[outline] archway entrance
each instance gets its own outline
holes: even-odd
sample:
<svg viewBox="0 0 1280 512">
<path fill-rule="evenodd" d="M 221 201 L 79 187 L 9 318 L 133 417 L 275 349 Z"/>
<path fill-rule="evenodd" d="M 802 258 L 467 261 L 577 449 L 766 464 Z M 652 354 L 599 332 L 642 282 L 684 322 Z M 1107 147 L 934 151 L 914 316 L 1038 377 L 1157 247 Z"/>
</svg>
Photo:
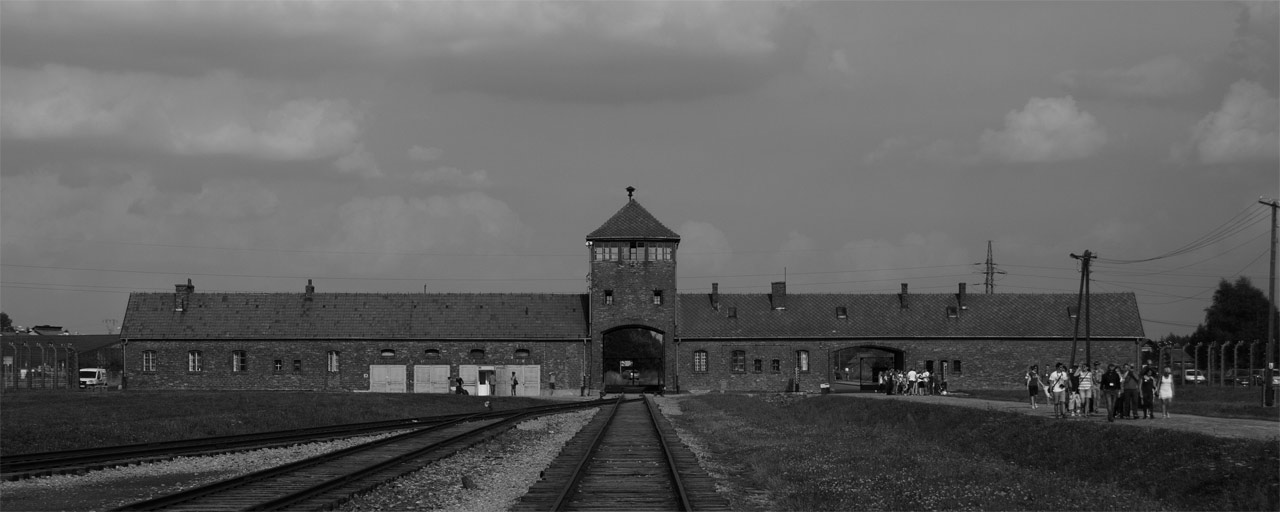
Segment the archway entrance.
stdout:
<svg viewBox="0 0 1280 512">
<path fill-rule="evenodd" d="M 902 351 L 884 347 L 866 346 L 844 348 L 833 353 L 835 373 L 835 391 L 874 391 L 878 389 L 881 374 L 887 371 L 903 369 L 904 360 Z"/>
<path fill-rule="evenodd" d="M 665 384 L 663 349 L 663 333 L 644 327 L 623 327 L 604 333 L 603 340 L 602 373 L 604 390 L 609 393 L 628 392 L 660 392 Z"/>
</svg>

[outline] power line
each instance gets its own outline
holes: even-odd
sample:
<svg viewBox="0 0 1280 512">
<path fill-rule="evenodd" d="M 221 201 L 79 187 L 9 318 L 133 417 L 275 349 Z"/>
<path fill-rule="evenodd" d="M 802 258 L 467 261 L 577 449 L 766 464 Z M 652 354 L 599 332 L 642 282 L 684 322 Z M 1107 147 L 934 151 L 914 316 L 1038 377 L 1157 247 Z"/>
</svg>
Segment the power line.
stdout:
<svg viewBox="0 0 1280 512">
<path fill-rule="evenodd" d="M 1116 264 L 1128 264 L 1148 262 L 1169 258 L 1195 251 L 1214 244 L 1250 227 L 1255 224 L 1262 222 L 1266 217 L 1266 212 L 1257 209 L 1251 204 L 1220 225 L 1209 232 L 1181 247 L 1157 256 L 1140 259 L 1111 259 L 1097 258 L 1101 262 Z"/>
</svg>

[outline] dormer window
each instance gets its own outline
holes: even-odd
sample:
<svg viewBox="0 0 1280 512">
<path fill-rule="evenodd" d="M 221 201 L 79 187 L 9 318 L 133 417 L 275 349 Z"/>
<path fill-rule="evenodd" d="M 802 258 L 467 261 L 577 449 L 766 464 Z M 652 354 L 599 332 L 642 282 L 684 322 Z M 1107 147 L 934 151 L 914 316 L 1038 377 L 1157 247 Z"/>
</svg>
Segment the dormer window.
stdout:
<svg viewBox="0 0 1280 512">
<path fill-rule="evenodd" d="M 1069 318 L 1078 318 L 1078 308 L 1074 306 L 1067 306 L 1067 314 Z"/>
<path fill-rule="evenodd" d="M 836 317 L 840 319 L 845 319 L 848 317 L 847 308 L 842 306 L 836 308 Z"/>
<path fill-rule="evenodd" d="M 958 318 L 958 308 L 955 306 L 946 306 L 946 313 L 948 318 Z"/>
<path fill-rule="evenodd" d="M 733 306 L 732 306 L 728 308 L 728 318 L 732 318 L 736 319 L 737 317 L 737 308 Z"/>
</svg>

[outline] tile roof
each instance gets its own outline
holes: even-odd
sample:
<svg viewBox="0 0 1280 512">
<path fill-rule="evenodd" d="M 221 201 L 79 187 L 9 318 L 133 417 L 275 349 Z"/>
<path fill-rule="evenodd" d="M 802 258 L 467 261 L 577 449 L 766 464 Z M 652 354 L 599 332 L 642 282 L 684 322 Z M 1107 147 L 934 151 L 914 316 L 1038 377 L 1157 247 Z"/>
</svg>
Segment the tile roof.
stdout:
<svg viewBox="0 0 1280 512">
<path fill-rule="evenodd" d="M 965 307 L 956 318 L 948 318 L 947 307 L 957 305 L 956 294 L 908 294 L 908 308 L 901 308 L 898 294 L 786 294 L 786 310 L 772 310 L 770 294 L 719 294 L 720 310 L 712 308 L 710 294 L 680 294 L 679 332 L 682 338 L 854 337 L 865 338 L 1072 338 L 1076 320 L 1069 317 L 1067 309 L 1077 305 L 1077 294 L 969 294 L 965 296 Z M 1091 294 L 1091 337 L 1140 338 L 1145 337 L 1135 295 L 1131 293 Z M 847 318 L 837 318 L 837 307 L 847 308 Z M 729 307 L 736 307 L 737 319 L 728 318 Z M 1082 321 L 1080 337 L 1084 337 Z"/>
<path fill-rule="evenodd" d="M 587 235 L 586 240 L 615 239 L 656 239 L 679 240 L 679 235 L 665 226 L 659 221 L 634 199 L 630 199 L 622 208 L 597 229 Z"/>
<path fill-rule="evenodd" d="M 281 339 L 403 338 L 408 339 L 480 338 L 487 339 L 580 339 L 587 336 L 586 294 L 514 293 L 469 294 L 315 293 L 309 302 L 302 293 L 192 293 L 185 312 L 174 312 L 175 293 L 134 293 L 130 295 L 120 337 L 136 339 L 216 339 L 220 338 Z"/>
</svg>

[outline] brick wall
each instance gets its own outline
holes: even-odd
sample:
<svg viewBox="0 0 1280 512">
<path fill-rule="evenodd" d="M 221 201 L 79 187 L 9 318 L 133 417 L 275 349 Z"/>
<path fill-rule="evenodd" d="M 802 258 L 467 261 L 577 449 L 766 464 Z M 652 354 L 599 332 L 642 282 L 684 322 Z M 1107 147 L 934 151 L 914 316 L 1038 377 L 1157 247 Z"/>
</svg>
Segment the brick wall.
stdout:
<svg viewBox="0 0 1280 512">
<path fill-rule="evenodd" d="M 412 366 L 449 364 L 455 375 L 460 364 L 506 365 L 511 364 L 540 365 L 543 394 L 549 394 L 550 373 L 556 373 L 557 394 L 578 394 L 582 376 L 583 346 L 582 340 L 546 341 L 437 341 L 399 340 L 392 341 L 286 340 L 261 341 L 225 340 L 159 341 L 131 340 L 128 346 L 128 388 L 137 389 L 280 390 L 369 390 L 369 365 L 406 365 L 406 388 L 411 392 L 414 388 Z M 203 372 L 188 372 L 188 353 L 191 349 L 203 352 Z M 244 372 L 232 372 L 232 352 L 238 350 L 247 352 L 247 364 Z M 150 372 L 141 371 L 144 351 L 155 351 L 156 369 Z M 339 368 L 337 372 L 328 372 L 326 355 L 330 351 L 339 351 Z M 485 350 L 485 357 L 479 360 L 469 357 L 473 349 Z M 515 358 L 516 350 L 529 350 L 529 358 Z M 276 372 L 273 362 L 278 359 L 282 361 L 283 368 Z M 301 360 L 301 371 L 294 371 L 294 360 Z M 439 358 L 428 355 L 427 349 L 438 350 Z M 394 355 L 382 356 L 384 348 L 394 351 Z"/>
<path fill-rule="evenodd" d="M 588 381 L 592 391 L 598 390 L 601 384 L 603 364 L 602 360 L 604 333 L 620 327 L 643 326 L 663 332 L 665 346 L 670 347 L 674 330 L 678 296 L 676 288 L 676 266 L 674 257 L 669 261 L 593 261 L 590 295 L 590 320 L 592 340 L 588 365 Z M 653 304 L 654 290 L 662 290 L 662 305 Z M 612 290 L 613 304 L 606 304 L 606 290 Z M 674 369 L 668 356 L 667 371 L 668 379 Z"/>
<path fill-rule="evenodd" d="M 1038 364 L 1042 371 L 1049 372 L 1056 362 L 1070 363 L 1071 340 L 784 340 L 732 341 L 681 340 L 667 356 L 683 392 L 750 391 L 786 391 L 791 382 L 798 382 L 801 391 L 817 392 L 820 384 L 834 381 L 836 350 L 860 347 L 872 347 L 901 353 L 903 369 L 924 370 L 927 361 L 934 360 L 935 370 L 941 367 L 941 361 L 948 361 L 951 370 L 947 377 L 949 389 L 1016 389 L 1025 385 L 1022 376 L 1031 364 Z M 1136 343 L 1132 340 L 1092 340 L 1092 356 L 1102 363 L 1136 362 Z M 707 372 L 694 372 L 694 353 L 699 350 L 708 351 Z M 734 350 L 745 351 L 745 371 L 737 372 L 731 370 L 731 357 Z M 795 373 L 798 350 L 808 350 L 810 371 Z M 1084 344 L 1079 341 L 1077 363 L 1084 361 Z M 771 362 L 774 358 L 780 361 L 780 372 L 772 371 Z M 756 372 L 753 365 L 756 359 L 762 359 L 762 371 Z M 955 361 L 960 361 L 961 372 L 954 372 Z"/>
</svg>

